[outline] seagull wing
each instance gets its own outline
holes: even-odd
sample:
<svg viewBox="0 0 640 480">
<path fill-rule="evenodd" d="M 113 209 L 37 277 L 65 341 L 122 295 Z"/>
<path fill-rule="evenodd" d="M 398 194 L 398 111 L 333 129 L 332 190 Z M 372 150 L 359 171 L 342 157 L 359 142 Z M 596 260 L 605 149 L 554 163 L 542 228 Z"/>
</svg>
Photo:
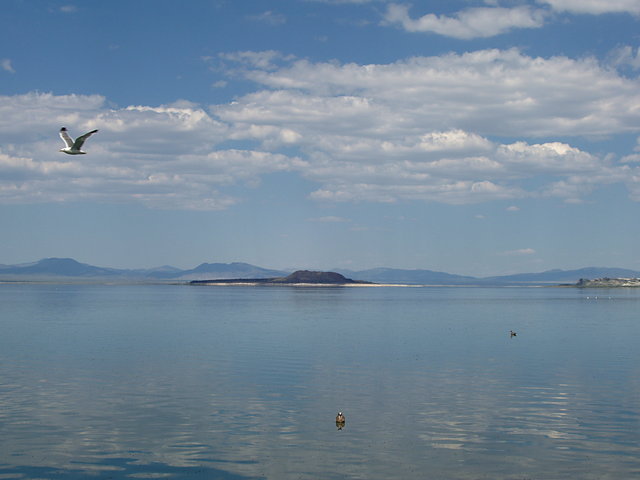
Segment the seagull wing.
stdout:
<svg viewBox="0 0 640 480">
<path fill-rule="evenodd" d="M 73 144 L 73 149 L 76 150 L 74 149 L 80 150 L 84 143 L 86 139 L 95 133 L 99 131 L 96 129 L 84 134 L 84 135 L 78 137 Z"/>
<path fill-rule="evenodd" d="M 62 127 L 59 132 L 59 134 L 62 139 L 65 143 L 67 147 L 68 148 L 72 148 L 74 144 L 74 142 L 72 138 L 68 135 L 66 128 Z"/>
</svg>

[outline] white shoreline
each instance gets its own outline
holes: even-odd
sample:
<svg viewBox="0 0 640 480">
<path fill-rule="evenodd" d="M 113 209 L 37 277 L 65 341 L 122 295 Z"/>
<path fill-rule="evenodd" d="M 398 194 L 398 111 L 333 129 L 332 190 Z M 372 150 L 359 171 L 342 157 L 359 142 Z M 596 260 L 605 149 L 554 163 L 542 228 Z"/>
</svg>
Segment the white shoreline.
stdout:
<svg viewBox="0 0 640 480">
<path fill-rule="evenodd" d="M 410 284 L 399 284 L 361 283 L 347 283 L 343 284 L 323 283 L 281 283 L 275 282 L 271 283 L 265 282 L 232 282 L 216 281 L 209 283 L 202 281 L 191 285 L 204 286 L 264 286 L 285 287 L 289 286 L 298 287 L 424 287 L 430 285 Z"/>
</svg>

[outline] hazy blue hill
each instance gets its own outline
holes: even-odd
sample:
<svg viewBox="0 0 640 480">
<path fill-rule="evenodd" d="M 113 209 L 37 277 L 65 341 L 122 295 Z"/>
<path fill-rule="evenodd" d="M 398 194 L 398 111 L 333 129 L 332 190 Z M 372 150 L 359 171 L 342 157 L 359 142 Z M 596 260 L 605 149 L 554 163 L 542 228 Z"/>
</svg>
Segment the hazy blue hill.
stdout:
<svg viewBox="0 0 640 480">
<path fill-rule="evenodd" d="M 379 283 L 396 283 L 401 284 L 452 285 L 471 284 L 479 282 L 475 277 L 458 275 L 428 270 L 423 270 L 419 269 L 411 270 L 387 268 L 375 268 L 361 271 L 336 270 L 344 275 L 361 280 Z"/>
<path fill-rule="evenodd" d="M 117 276 L 121 274 L 122 270 L 97 267 L 82 263 L 70 258 L 46 258 L 34 263 L 18 265 L 5 265 L 0 267 L 0 275 L 21 275 L 80 277 Z"/>
<path fill-rule="evenodd" d="M 185 270 L 166 265 L 159 267 L 147 269 L 122 269 L 98 267 L 76 261 L 70 258 L 46 258 L 36 262 L 16 265 L 0 265 L 0 280 L 53 280 L 57 278 L 90 279 L 98 279 L 105 278 L 113 280 L 156 281 L 175 281 L 201 279 L 235 278 L 239 277 L 266 278 L 285 276 L 291 272 L 267 269 L 244 263 L 203 263 L 192 269 Z"/>
<path fill-rule="evenodd" d="M 525 283 L 529 284 L 560 283 L 576 283 L 579 279 L 584 278 L 591 279 L 607 277 L 614 278 L 631 278 L 640 277 L 640 272 L 632 270 L 620 268 L 596 267 L 586 267 L 581 269 L 571 270 L 563 270 L 557 269 L 536 273 L 527 273 L 483 278 L 481 282 L 492 284 L 514 284 Z"/>
<path fill-rule="evenodd" d="M 185 280 L 222 279 L 237 278 L 268 278 L 286 276 L 289 272 L 261 268 L 250 264 L 238 262 L 232 263 L 202 263 L 193 269 L 187 270 L 183 270 L 176 272 L 159 273 L 153 278 L 167 278 Z"/>
<path fill-rule="evenodd" d="M 501 276 L 483 277 L 464 276 L 428 270 L 417 269 L 413 270 L 386 268 L 377 268 L 358 271 L 337 269 L 337 271 L 352 278 L 380 283 L 396 283 L 434 285 L 501 285 L 575 283 L 582 278 L 590 279 L 607 277 L 614 278 L 631 278 L 640 277 L 640 272 L 621 268 L 597 267 L 587 267 L 582 269 L 570 270 L 563 270 L 557 269 L 534 273 L 525 273 Z"/>
<path fill-rule="evenodd" d="M 181 272 L 184 270 L 168 265 L 163 266 L 157 267 L 149 269 L 135 270 L 133 271 L 138 272 L 142 272 L 146 275 L 165 274 L 171 274 Z"/>
<path fill-rule="evenodd" d="M 111 281 L 162 282 L 248 278 L 257 279 L 286 277 L 291 271 L 267 269 L 246 263 L 237 262 L 229 263 L 203 263 L 192 269 L 183 270 L 167 265 L 149 269 L 120 269 L 99 267 L 79 262 L 71 258 L 46 258 L 36 262 L 16 265 L 0 265 L 0 280 L 41 280 L 74 279 L 93 281 L 103 279 Z M 574 270 L 552 270 L 536 273 L 528 273 L 480 278 L 420 269 L 409 270 L 405 269 L 379 268 L 357 271 L 341 269 L 332 270 L 349 278 L 376 283 L 414 284 L 425 285 L 536 285 L 570 283 L 577 283 L 579 279 L 616 278 L 640 278 L 640 271 L 620 268 L 596 267 L 587 267 Z"/>
</svg>

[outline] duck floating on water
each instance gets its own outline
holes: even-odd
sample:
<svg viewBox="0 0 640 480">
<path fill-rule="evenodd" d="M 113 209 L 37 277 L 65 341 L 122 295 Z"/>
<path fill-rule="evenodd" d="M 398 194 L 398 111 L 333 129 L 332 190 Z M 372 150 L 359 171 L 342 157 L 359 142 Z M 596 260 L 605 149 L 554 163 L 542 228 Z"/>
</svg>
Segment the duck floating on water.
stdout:
<svg viewBox="0 0 640 480">
<path fill-rule="evenodd" d="M 340 430 L 345 426 L 346 422 L 346 420 L 344 414 L 341 412 L 339 412 L 336 417 L 336 425 L 338 429 L 339 430 Z"/>
<path fill-rule="evenodd" d="M 514 337 L 517 336 L 517 333 L 512 330 L 510 330 L 510 337 Z"/>
</svg>

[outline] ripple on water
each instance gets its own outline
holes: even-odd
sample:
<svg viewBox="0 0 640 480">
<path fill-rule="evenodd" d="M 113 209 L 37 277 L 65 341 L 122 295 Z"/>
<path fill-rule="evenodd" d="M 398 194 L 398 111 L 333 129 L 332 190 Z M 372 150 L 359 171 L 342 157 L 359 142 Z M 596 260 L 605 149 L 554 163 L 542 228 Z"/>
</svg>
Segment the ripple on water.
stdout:
<svg viewBox="0 0 640 480">
<path fill-rule="evenodd" d="M 554 288 L 546 301 L 544 289 L 529 290 L 455 289 L 217 289 L 174 287 L 67 287 L 38 296 L 38 287 L 10 303 L 12 311 L 0 318 L 0 442 L 0 478 L 275 478 L 364 478 L 371 480 L 394 478 L 498 479 L 631 478 L 640 472 L 639 356 L 634 339 L 640 331 L 635 315 L 637 302 L 584 302 Z M 340 409 L 348 416 L 345 428 L 337 431 L 334 417 Z M 517 339 L 507 336 L 511 328 L 518 331 Z"/>
</svg>

